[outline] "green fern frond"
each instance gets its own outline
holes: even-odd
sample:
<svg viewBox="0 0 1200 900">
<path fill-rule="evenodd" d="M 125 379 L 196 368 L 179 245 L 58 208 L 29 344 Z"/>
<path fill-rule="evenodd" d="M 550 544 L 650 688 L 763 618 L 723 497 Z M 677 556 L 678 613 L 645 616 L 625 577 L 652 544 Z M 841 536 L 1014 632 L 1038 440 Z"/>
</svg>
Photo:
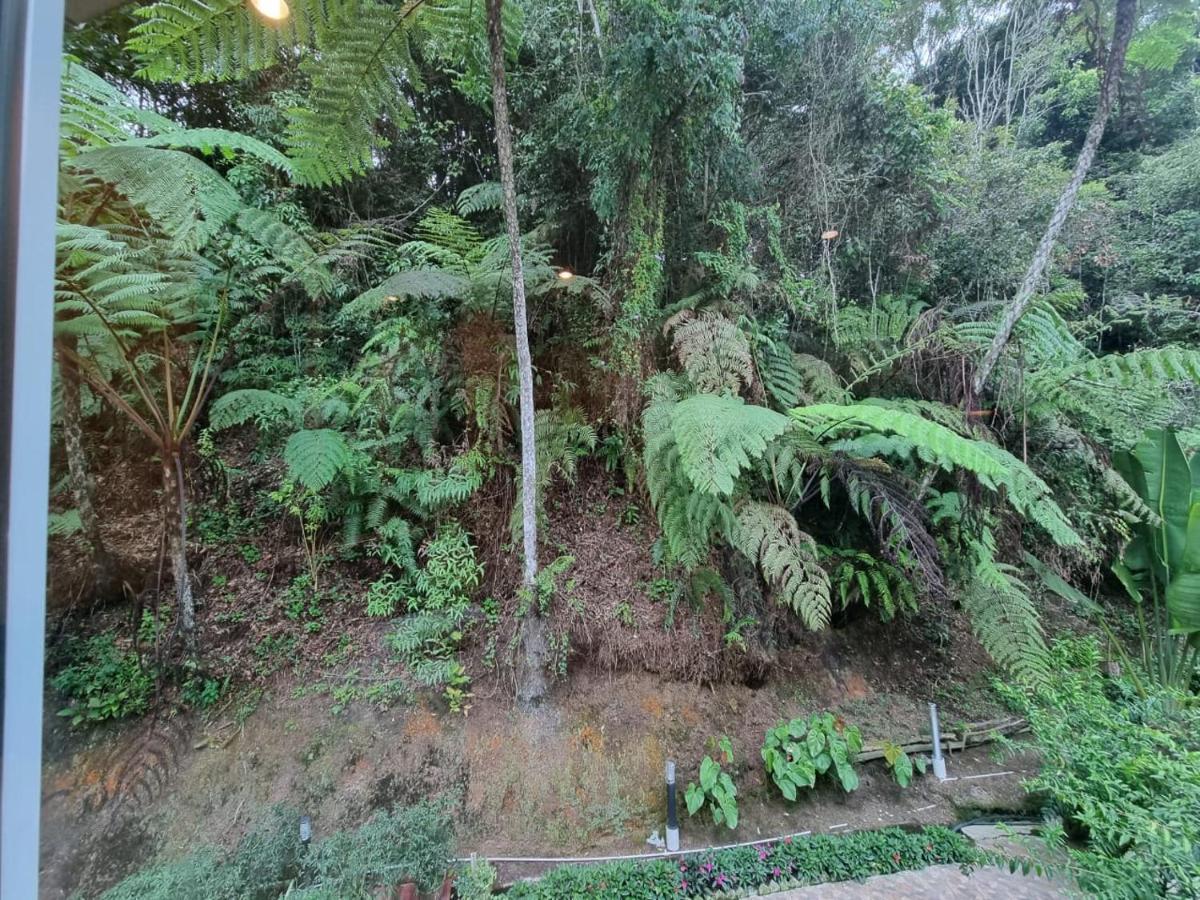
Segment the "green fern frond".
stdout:
<svg viewBox="0 0 1200 900">
<path fill-rule="evenodd" d="M 1047 651 L 1037 611 L 1030 599 L 1028 590 L 1018 577 L 1018 571 L 1013 567 L 996 561 L 990 533 L 985 530 L 982 540 L 970 542 L 976 559 L 971 579 L 961 598 L 962 605 L 971 620 L 973 630 L 983 646 L 995 661 L 1025 683 L 1038 684 L 1049 676 Z"/>
<path fill-rule="evenodd" d="M 129 146 L 113 146 L 83 151 L 68 161 L 72 169 L 108 184 L 117 185 L 124 196 L 135 206 L 145 209 L 153 218 L 163 233 L 171 236 L 175 246 L 185 250 L 198 250 L 243 209 L 241 198 L 226 180 L 201 160 L 181 151 Z"/>
<path fill-rule="evenodd" d="M 214 430 L 222 430 L 252 421 L 260 427 L 282 421 L 299 423 L 302 413 L 301 404 L 295 399 L 271 391 L 256 389 L 241 389 L 227 393 L 213 402 L 209 409 L 209 427 Z"/>
<path fill-rule="evenodd" d="M 1041 526 L 1059 546 L 1080 546 L 1082 542 L 1055 501 L 1047 485 L 1029 467 L 1002 448 L 986 442 L 963 437 L 945 426 L 903 410 L 866 404 L 845 405 L 822 404 L 793 410 L 792 416 L 813 433 L 825 438 L 867 430 L 899 436 L 912 444 L 911 452 L 924 462 L 949 470 L 960 468 L 972 473 L 983 485 L 993 490 L 1005 489 L 1007 499 L 1018 511 Z"/>
<path fill-rule="evenodd" d="M 670 319 L 665 329 L 671 332 L 673 349 L 689 378 L 699 392 L 738 394 L 742 387 L 748 387 L 754 382 L 754 364 L 749 341 L 735 323 L 717 313 L 706 312 L 696 316 L 691 310 L 685 310 Z"/>
<path fill-rule="evenodd" d="M 704 493 L 728 496 L 733 492 L 735 481 L 741 472 L 762 456 L 770 442 L 789 429 L 789 418 L 764 407 L 749 405 L 735 397 L 700 394 L 674 404 L 670 412 L 671 431 L 678 448 L 682 470 L 694 487 Z"/>
<path fill-rule="evenodd" d="M 457 199 L 456 208 L 459 215 L 465 217 L 486 211 L 496 211 L 501 208 L 503 201 L 501 186 L 498 182 L 488 181 L 469 187 L 462 191 Z"/>
<path fill-rule="evenodd" d="M 747 502 L 739 507 L 733 537 L 734 546 L 756 566 L 781 601 L 787 604 L 810 630 L 819 630 L 828 626 L 831 610 L 830 585 L 828 575 L 818 561 L 815 541 L 799 529 L 791 513 L 781 507 L 763 503 Z"/>
<path fill-rule="evenodd" d="M 406 270 L 390 276 L 379 285 L 357 296 L 339 311 L 336 322 L 342 324 L 358 319 L 368 318 L 400 300 L 440 299 L 447 297 L 461 296 L 467 289 L 467 282 L 461 275 L 441 269 L 419 268 Z"/>
<path fill-rule="evenodd" d="M 303 486 L 315 491 L 326 487 L 350 460 L 351 452 L 342 434 L 332 429 L 306 429 L 294 433 L 286 443 L 283 456 L 291 477 Z"/>
</svg>

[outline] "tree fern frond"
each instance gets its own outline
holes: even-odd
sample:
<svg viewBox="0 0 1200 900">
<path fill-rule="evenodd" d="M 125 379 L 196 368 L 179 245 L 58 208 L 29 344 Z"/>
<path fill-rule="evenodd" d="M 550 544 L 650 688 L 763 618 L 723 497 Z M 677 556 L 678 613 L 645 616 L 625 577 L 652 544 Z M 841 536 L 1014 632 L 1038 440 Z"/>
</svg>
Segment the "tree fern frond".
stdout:
<svg viewBox="0 0 1200 900">
<path fill-rule="evenodd" d="M 350 449 L 341 433 L 331 429 L 309 429 L 296 432 L 288 440 L 282 456 L 289 469 L 289 475 L 302 485 L 312 490 L 319 490 L 328 485 L 350 460 Z"/>
<path fill-rule="evenodd" d="M 89 174 L 106 183 L 119 186 L 120 191 L 135 206 L 143 208 L 152 216 L 162 232 L 170 236 L 176 246 L 185 250 L 197 250 L 243 209 L 241 198 L 226 180 L 202 161 L 182 151 L 130 146 L 115 146 L 87 150 L 73 157 L 68 163 L 74 170 Z"/>
<path fill-rule="evenodd" d="M 700 394 L 676 403 L 670 411 L 672 436 L 679 449 L 680 462 L 684 473 L 698 491 L 718 495 L 728 495 L 733 492 L 734 482 L 740 473 L 764 453 L 769 442 L 783 434 L 789 427 L 789 418 L 764 407 L 749 405 L 735 397 Z"/>
<path fill-rule="evenodd" d="M 337 322 L 344 323 L 354 319 L 370 317 L 400 299 L 437 299 L 462 295 L 467 289 L 467 280 L 456 274 L 440 269 L 419 268 L 403 271 L 391 276 L 379 285 L 357 296 L 343 307 L 337 315 Z"/>
<path fill-rule="evenodd" d="M 289 0 L 289 16 L 280 23 L 267 22 L 242 0 L 162 0 L 136 9 L 134 14 L 142 20 L 134 29 L 128 45 L 138 56 L 141 66 L 140 74 L 150 79 L 197 83 L 221 80 L 237 80 L 277 64 L 283 49 L 316 45 L 318 36 L 327 33 L 332 17 L 358 6 L 358 0 Z"/>
<path fill-rule="evenodd" d="M 996 561 L 990 534 L 985 531 L 982 541 L 972 541 L 971 546 L 976 558 L 971 580 L 961 598 L 962 605 L 980 642 L 996 662 L 1011 672 L 1023 682 L 1034 684 L 1044 681 L 1049 675 L 1046 648 L 1038 614 L 1030 599 L 1027 588 L 1020 580 L 1014 567 Z"/>
<path fill-rule="evenodd" d="M 697 390 L 707 393 L 738 393 L 742 387 L 749 387 L 754 381 L 754 363 L 748 339 L 735 323 L 717 313 L 707 312 L 697 315 L 687 309 L 670 319 L 667 326 L 671 329 L 673 348 L 685 371 Z"/>
<path fill-rule="evenodd" d="M 212 403 L 208 411 L 209 427 L 215 430 L 221 430 L 245 423 L 252 420 L 260 426 L 279 421 L 299 423 L 302 412 L 301 404 L 293 398 L 271 391 L 256 389 L 240 389 L 225 394 Z"/>
<path fill-rule="evenodd" d="M 949 470 L 958 467 L 970 472 L 991 490 L 1005 489 L 1008 501 L 1022 514 L 1041 525 L 1060 546 L 1079 546 L 1082 542 L 1053 498 L 1047 485 L 1026 465 L 999 446 L 961 436 L 943 425 L 902 410 L 866 404 L 845 405 L 823 404 L 792 410 L 793 418 L 815 432 L 829 436 L 865 430 L 894 434 L 912 442 L 913 452 L 922 460 Z"/>
<path fill-rule="evenodd" d="M 829 576 L 819 562 L 816 545 L 812 538 L 800 530 L 791 514 L 781 507 L 763 503 L 747 502 L 738 508 L 733 543 L 738 550 L 758 567 L 779 598 L 795 612 L 810 630 L 819 630 L 828 626 L 831 611 Z"/>
<path fill-rule="evenodd" d="M 484 211 L 495 211 L 500 209 L 503 201 L 501 186 L 498 182 L 488 181 L 467 188 L 461 192 L 457 199 L 456 208 L 459 215 L 465 217 Z"/>
</svg>

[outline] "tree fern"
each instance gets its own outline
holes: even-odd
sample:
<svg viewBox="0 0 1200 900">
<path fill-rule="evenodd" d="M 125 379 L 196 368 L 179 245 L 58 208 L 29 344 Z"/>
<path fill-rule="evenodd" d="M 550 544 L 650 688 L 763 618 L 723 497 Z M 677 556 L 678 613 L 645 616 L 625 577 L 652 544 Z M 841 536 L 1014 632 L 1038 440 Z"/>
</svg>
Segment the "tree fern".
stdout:
<svg viewBox="0 0 1200 900">
<path fill-rule="evenodd" d="M 466 292 L 469 283 L 461 275 L 443 269 L 417 268 L 403 271 L 390 276 L 378 285 L 358 295 L 339 310 L 337 321 L 342 324 L 370 317 L 402 300 L 438 299 L 460 295 Z"/>
<path fill-rule="evenodd" d="M 733 542 L 735 547 L 758 567 L 779 600 L 789 606 L 811 630 L 823 629 L 828 625 L 831 607 L 829 577 L 818 561 L 816 544 L 811 537 L 801 531 L 790 513 L 781 507 L 757 502 L 747 502 L 738 507 Z"/>
<path fill-rule="evenodd" d="M 670 414 L 672 436 L 678 447 L 681 468 L 694 487 L 701 492 L 716 495 L 730 495 L 739 474 L 764 453 L 769 442 L 784 433 L 789 427 L 789 418 L 764 407 L 749 405 L 735 397 L 699 394 L 673 405 Z"/>
<path fill-rule="evenodd" d="M 1026 465 L 998 446 L 964 437 L 937 423 L 903 410 L 866 404 L 845 405 L 822 404 L 793 410 L 792 416 L 815 434 L 826 436 L 867 431 L 899 435 L 906 443 L 897 447 L 911 448 L 911 452 L 922 461 L 947 469 L 960 468 L 970 472 L 983 484 L 993 490 L 1004 489 L 1008 501 L 1020 512 L 1040 525 L 1060 546 L 1079 546 L 1081 541 L 1054 500 L 1047 485 Z M 841 445 L 847 452 L 855 453 L 858 449 L 852 441 Z"/>
<path fill-rule="evenodd" d="M 975 559 L 970 579 L 961 597 L 962 606 L 969 616 L 974 632 L 989 655 L 1023 682 L 1037 684 L 1049 677 L 1046 648 L 1038 614 L 1030 598 L 1028 590 L 1018 577 L 1018 569 L 995 560 L 993 540 L 986 528 L 981 539 L 968 542 Z"/>
<path fill-rule="evenodd" d="M 351 453 L 343 435 L 331 429 L 309 429 L 299 431 L 292 435 L 285 446 L 283 457 L 292 478 L 305 487 L 315 491 L 327 486 L 349 461 Z"/>
<path fill-rule="evenodd" d="M 301 404 L 293 398 L 271 391 L 256 389 L 240 389 L 225 394 L 210 405 L 208 415 L 210 429 L 222 430 L 252 421 L 260 427 L 279 421 L 299 423 L 302 412 Z"/>
<path fill-rule="evenodd" d="M 714 312 L 706 312 L 696 315 L 690 310 L 685 310 L 671 318 L 664 329 L 671 334 L 673 348 L 689 378 L 698 391 L 709 393 L 739 393 L 743 387 L 748 387 L 754 382 L 754 365 L 750 345 L 745 335 L 734 322 Z"/>
</svg>

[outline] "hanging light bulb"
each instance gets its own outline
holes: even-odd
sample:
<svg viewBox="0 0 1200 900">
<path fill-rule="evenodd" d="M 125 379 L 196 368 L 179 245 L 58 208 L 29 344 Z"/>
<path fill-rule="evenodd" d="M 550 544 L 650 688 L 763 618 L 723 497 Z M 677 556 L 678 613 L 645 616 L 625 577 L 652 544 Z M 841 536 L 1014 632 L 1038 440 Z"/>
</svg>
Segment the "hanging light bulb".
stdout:
<svg viewBox="0 0 1200 900">
<path fill-rule="evenodd" d="M 290 14 L 290 9 L 286 0 L 251 0 L 251 4 L 260 14 L 269 19 L 277 21 L 281 21 L 287 18 Z"/>
</svg>

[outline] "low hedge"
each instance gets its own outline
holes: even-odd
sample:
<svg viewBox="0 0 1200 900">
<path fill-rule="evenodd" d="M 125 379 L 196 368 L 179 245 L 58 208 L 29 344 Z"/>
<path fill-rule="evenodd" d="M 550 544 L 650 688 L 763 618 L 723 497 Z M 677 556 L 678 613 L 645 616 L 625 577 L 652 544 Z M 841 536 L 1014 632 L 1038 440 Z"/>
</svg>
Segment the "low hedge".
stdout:
<svg viewBox="0 0 1200 900">
<path fill-rule="evenodd" d="M 897 828 L 832 835 L 820 835 L 660 859 L 620 861 L 594 865 L 569 865 L 554 869 L 538 881 L 517 883 L 507 896 L 524 900 L 556 900 L 603 897 L 613 900 L 654 900 L 658 898 L 746 896 L 759 889 L 772 890 L 851 880 L 950 863 L 967 865 L 983 863 L 985 857 L 966 838 L 945 828 L 933 827 L 911 832 Z"/>
</svg>

